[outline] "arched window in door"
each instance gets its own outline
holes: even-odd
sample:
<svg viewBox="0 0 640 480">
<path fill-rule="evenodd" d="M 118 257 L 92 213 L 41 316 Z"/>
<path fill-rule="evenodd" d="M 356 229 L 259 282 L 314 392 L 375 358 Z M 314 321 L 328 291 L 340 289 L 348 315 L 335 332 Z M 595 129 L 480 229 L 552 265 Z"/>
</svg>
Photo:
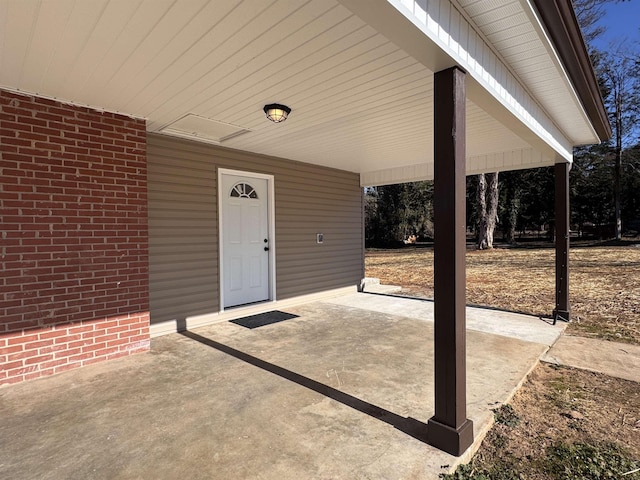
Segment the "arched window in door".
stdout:
<svg viewBox="0 0 640 480">
<path fill-rule="evenodd" d="M 236 198 L 243 198 L 258 199 L 257 193 L 253 187 L 249 184 L 243 182 L 235 184 L 231 191 L 230 196 Z"/>
</svg>

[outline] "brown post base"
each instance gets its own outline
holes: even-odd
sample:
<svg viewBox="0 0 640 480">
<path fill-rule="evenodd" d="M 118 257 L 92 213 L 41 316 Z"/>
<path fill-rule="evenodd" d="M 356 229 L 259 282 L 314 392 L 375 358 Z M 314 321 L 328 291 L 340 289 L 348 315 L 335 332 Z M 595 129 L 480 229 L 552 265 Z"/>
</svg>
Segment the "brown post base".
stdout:
<svg viewBox="0 0 640 480">
<path fill-rule="evenodd" d="M 552 314 L 554 322 L 552 323 L 555 325 L 557 321 L 557 320 L 561 320 L 565 322 L 570 322 L 570 311 L 566 310 L 554 309 L 553 313 Z"/>
<path fill-rule="evenodd" d="M 427 431 L 427 440 L 429 444 L 445 452 L 455 456 L 460 456 L 472 445 L 474 437 L 473 432 L 473 422 L 468 419 L 457 429 L 455 429 L 439 422 L 432 417 L 428 422 Z"/>
</svg>

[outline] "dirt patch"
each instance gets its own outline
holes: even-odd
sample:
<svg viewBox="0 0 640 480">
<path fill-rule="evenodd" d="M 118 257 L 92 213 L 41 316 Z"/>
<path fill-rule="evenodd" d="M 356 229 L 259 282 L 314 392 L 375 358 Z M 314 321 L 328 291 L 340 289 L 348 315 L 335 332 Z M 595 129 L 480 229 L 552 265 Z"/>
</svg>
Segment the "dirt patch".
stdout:
<svg viewBox="0 0 640 480">
<path fill-rule="evenodd" d="M 494 426 L 485 439 L 480 449 L 467 469 L 469 474 L 458 478 L 474 478 L 472 472 L 489 472 L 491 478 L 500 476 L 494 472 L 506 471 L 515 478 L 529 479 L 533 480 L 565 477 L 553 474 L 553 449 L 560 444 L 598 446 L 594 451 L 589 452 L 589 458 L 594 458 L 603 451 L 621 451 L 627 458 L 640 460 L 640 384 L 595 373 L 544 364 L 537 367 L 514 397 L 509 408 L 501 412 L 503 416 Z M 614 478 L 640 479 L 639 473 Z M 605 478 L 597 476 L 575 476 L 566 478 Z"/>
<path fill-rule="evenodd" d="M 632 246 L 613 247 L 588 247 L 572 248 L 570 255 L 570 294 L 573 320 L 567 330 L 572 334 L 640 344 L 640 282 L 637 275 L 640 270 L 640 248 Z M 512 311 L 548 317 L 555 307 L 555 251 L 551 248 L 498 248 L 491 250 L 467 252 L 467 303 L 497 307 Z M 380 278 L 382 284 L 402 285 L 403 292 L 409 295 L 433 298 L 433 248 L 410 247 L 397 250 L 366 250 L 366 276 Z"/>
</svg>

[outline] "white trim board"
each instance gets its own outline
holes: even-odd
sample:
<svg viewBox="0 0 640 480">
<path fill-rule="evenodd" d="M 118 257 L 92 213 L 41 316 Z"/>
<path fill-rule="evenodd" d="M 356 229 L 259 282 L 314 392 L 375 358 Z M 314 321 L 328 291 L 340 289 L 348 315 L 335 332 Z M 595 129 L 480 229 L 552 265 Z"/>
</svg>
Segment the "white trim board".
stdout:
<svg viewBox="0 0 640 480">
<path fill-rule="evenodd" d="M 231 175 L 262 179 L 267 180 L 268 197 L 268 221 L 269 227 L 268 231 L 269 239 L 269 301 L 276 301 L 276 264 L 275 260 L 276 256 L 275 219 L 275 178 L 273 175 L 222 168 L 218 168 L 217 179 L 217 185 L 218 203 L 217 207 L 218 225 L 218 255 L 219 277 L 219 299 L 220 313 L 224 313 L 224 295 L 223 246 L 223 221 L 221 212 L 222 200 L 221 180 L 223 175 Z"/>
</svg>

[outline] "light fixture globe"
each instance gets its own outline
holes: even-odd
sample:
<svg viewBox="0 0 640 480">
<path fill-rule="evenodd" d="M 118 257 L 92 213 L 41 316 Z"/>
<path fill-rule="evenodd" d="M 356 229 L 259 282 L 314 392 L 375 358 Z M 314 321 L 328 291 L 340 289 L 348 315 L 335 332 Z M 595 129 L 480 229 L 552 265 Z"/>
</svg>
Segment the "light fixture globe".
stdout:
<svg viewBox="0 0 640 480">
<path fill-rule="evenodd" d="M 292 109 L 284 105 L 273 103 L 275 104 L 271 104 L 265 105 L 263 109 L 268 119 L 276 123 L 280 123 L 287 119 L 288 116 Z"/>
</svg>

